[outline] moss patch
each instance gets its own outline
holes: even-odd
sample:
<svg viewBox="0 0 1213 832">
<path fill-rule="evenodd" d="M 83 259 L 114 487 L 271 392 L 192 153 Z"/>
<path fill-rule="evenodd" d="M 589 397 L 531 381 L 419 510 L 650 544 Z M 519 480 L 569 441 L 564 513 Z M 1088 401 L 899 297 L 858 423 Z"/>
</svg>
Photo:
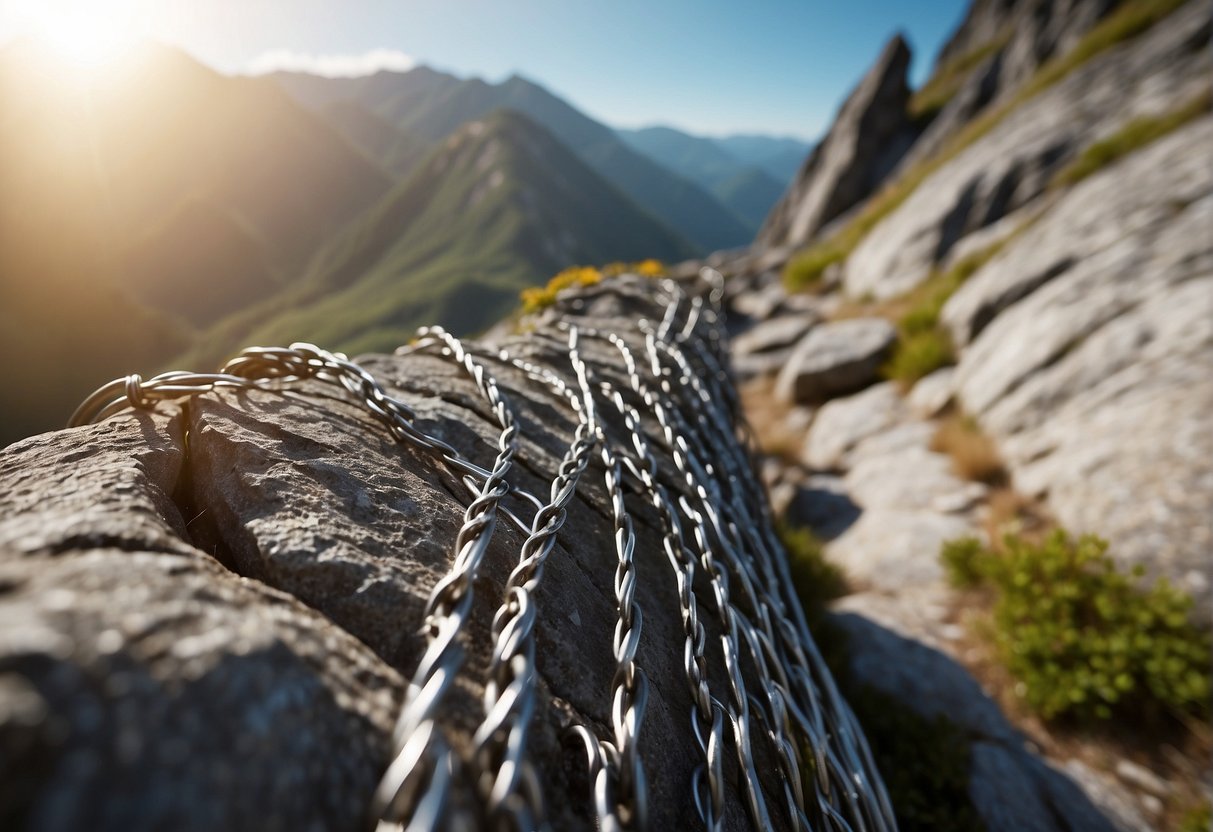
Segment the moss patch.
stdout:
<svg viewBox="0 0 1213 832">
<path fill-rule="evenodd" d="M 1206 91 L 1175 109 L 1159 115 L 1140 118 L 1129 122 L 1107 138 L 1095 142 L 1085 148 L 1073 162 L 1058 172 L 1050 184 L 1055 188 L 1073 185 L 1139 149 L 1173 132 L 1188 123 L 1213 110 L 1213 93 Z"/>
<path fill-rule="evenodd" d="M 922 284 L 902 298 L 893 317 L 899 332 L 899 338 L 890 360 L 882 370 L 885 377 L 909 387 L 935 370 L 955 363 L 955 351 L 950 336 L 940 323 L 942 309 L 955 292 L 982 266 L 988 261 L 1023 229 L 1019 229 L 1008 237 L 961 259 L 949 269 L 935 272 Z"/>
</svg>

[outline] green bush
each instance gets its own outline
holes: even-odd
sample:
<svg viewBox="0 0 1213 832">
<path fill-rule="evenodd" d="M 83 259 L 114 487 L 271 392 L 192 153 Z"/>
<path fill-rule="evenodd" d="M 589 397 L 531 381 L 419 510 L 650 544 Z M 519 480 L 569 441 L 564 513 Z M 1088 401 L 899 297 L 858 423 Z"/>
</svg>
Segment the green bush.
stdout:
<svg viewBox="0 0 1213 832">
<path fill-rule="evenodd" d="M 950 583 L 959 588 L 971 588 L 981 585 L 985 576 L 982 567 L 987 554 L 984 544 L 978 539 L 971 536 L 945 542 L 941 551 L 941 559 Z"/>
<path fill-rule="evenodd" d="M 1118 570 L 1106 552 L 1107 542 L 1089 534 L 1075 540 L 1059 529 L 1038 546 L 1013 535 L 1005 537 L 1005 553 L 997 554 L 965 540 L 946 545 L 940 555 L 950 576 L 964 585 L 987 584 L 998 593 L 993 612 L 993 638 L 1009 670 L 1021 683 L 1024 700 L 1045 718 L 1106 719 L 1116 716 L 1157 715 L 1166 711 L 1204 715 L 1210 712 L 1210 639 L 1189 620 L 1193 600 L 1162 580 L 1149 589 L 1139 589 L 1140 567 L 1128 575 Z"/>
<path fill-rule="evenodd" d="M 908 335 L 902 335 L 896 344 L 891 358 L 882 369 L 885 377 L 902 383 L 908 387 L 937 369 L 955 363 L 955 356 L 949 336 L 940 329 L 930 329 Z"/>
<path fill-rule="evenodd" d="M 810 291 L 819 285 L 827 268 L 831 265 L 844 259 L 850 251 L 828 245 L 821 245 L 812 247 L 793 257 L 785 266 L 783 276 L 785 285 L 789 291 Z"/>
</svg>

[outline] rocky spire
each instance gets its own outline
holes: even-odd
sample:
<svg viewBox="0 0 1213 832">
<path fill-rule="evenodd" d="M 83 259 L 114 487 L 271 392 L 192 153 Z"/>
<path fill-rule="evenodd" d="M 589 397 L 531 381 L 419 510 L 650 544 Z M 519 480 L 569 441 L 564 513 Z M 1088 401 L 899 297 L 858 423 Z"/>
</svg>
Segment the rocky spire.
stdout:
<svg viewBox="0 0 1213 832">
<path fill-rule="evenodd" d="M 911 55 L 909 47 L 899 33 L 886 44 L 878 60 L 844 103 L 827 135 L 806 161 L 792 186 L 772 212 L 759 234 L 758 242 L 768 245 L 803 245 L 822 227 L 869 195 L 909 146 L 915 133 L 905 110 L 911 93 L 907 83 L 907 71 Z"/>
</svg>

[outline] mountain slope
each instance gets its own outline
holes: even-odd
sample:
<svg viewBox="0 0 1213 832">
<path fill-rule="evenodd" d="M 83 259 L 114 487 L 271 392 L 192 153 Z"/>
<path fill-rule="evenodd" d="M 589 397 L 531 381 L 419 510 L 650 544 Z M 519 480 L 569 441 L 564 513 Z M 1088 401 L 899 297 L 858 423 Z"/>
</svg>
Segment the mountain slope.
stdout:
<svg viewBox="0 0 1213 832">
<path fill-rule="evenodd" d="M 300 270 L 320 242 L 387 191 L 392 180 L 351 147 L 324 121 L 302 108 L 269 81 L 221 76 L 179 51 L 148 44 L 122 66 L 88 84 L 66 80 L 58 67 L 33 44 L 20 42 L 0 54 L 0 76 L 6 93 L 0 135 L 10 159 L 2 200 L 42 202 L 50 211 L 77 213 L 111 243 L 111 253 L 121 270 L 128 250 L 144 265 L 149 252 L 138 243 L 166 218 L 188 206 L 193 216 L 213 212 L 204 225 L 218 227 L 236 218 L 245 233 L 228 235 L 240 260 L 247 260 L 243 250 L 252 246 L 275 279 L 282 280 Z M 165 244 L 165 257 L 153 264 L 166 291 L 189 284 L 193 268 Z"/>
<path fill-rule="evenodd" d="M 148 45 L 90 83 L 65 71 L 62 64 L 30 41 L 17 41 L 0 50 L 0 299 L 2 346 L 24 356 L 0 367 L 0 388 L 6 391 L 0 443 L 61 425 L 77 402 L 94 387 L 124 372 L 155 372 L 203 326 L 270 293 L 303 269 L 317 245 L 388 190 L 390 179 L 325 124 L 267 81 L 224 78 L 176 50 Z"/>
<path fill-rule="evenodd" d="M 388 350 L 406 341 L 420 323 L 438 323 L 461 332 L 483 329 L 515 307 L 518 289 L 540 282 L 570 263 L 597 263 L 655 257 L 674 261 L 689 256 L 692 246 L 652 219 L 590 169 L 544 129 L 522 115 L 504 111 L 468 124 L 448 139 L 407 179 L 316 256 L 305 282 L 228 326 L 215 340 L 232 349 L 239 342 L 280 343 L 303 337 L 349 351 Z M 191 360 L 202 361 L 219 357 L 212 353 Z"/>
<path fill-rule="evenodd" d="M 756 229 L 760 228 L 772 209 L 784 192 L 784 188 L 762 169 L 756 166 L 747 166 L 715 185 L 712 190 L 719 199 L 739 216 L 746 220 Z"/>
<path fill-rule="evenodd" d="M 325 120 L 339 131 L 347 141 L 386 171 L 402 179 L 421 162 L 433 148 L 430 142 L 390 123 L 385 119 L 352 100 L 341 99 L 325 104 L 319 112 Z"/>
<path fill-rule="evenodd" d="M 523 113 L 542 125 L 599 174 L 628 195 L 637 204 L 705 251 L 741 245 L 752 239 L 752 230 L 705 189 L 671 172 L 624 144 L 611 129 L 592 119 L 537 84 L 516 75 L 499 84 L 489 84 L 479 79 L 461 80 L 427 68 L 418 68 L 405 73 L 382 72 L 366 78 L 350 79 L 315 78 L 295 73 L 280 73 L 270 76 L 300 101 L 310 106 L 326 106 L 337 100 L 352 100 L 408 132 L 432 140 L 443 139 L 463 124 L 503 108 Z"/>
<path fill-rule="evenodd" d="M 758 166 L 786 187 L 795 177 L 804 160 L 812 149 L 811 145 L 796 139 L 780 138 L 758 135 L 736 135 L 712 140 L 725 151 L 744 163 Z"/>
<path fill-rule="evenodd" d="M 726 207 L 756 232 L 783 192 L 786 183 L 776 179 L 759 166 L 743 162 L 724 149 L 717 140 L 693 136 L 668 127 L 652 127 L 638 130 L 616 131 L 623 141 L 638 152 L 709 191 Z"/>
</svg>

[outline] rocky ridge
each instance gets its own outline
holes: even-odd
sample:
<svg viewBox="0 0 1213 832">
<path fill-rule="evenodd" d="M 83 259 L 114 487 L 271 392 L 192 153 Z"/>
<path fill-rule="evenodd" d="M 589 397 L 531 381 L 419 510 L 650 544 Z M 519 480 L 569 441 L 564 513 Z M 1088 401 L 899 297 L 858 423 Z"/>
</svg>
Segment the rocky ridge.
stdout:
<svg viewBox="0 0 1213 832">
<path fill-rule="evenodd" d="M 822 275 L 811 295 L 788 295 L 778 273 L 798 245 L 827 241 L 866 207 L 862 198 L 833 221 L 793 230 L 788 220 L 840 174 L 808 163 L 753 249 L 710 261 L 731 276 L 735 365 L 746 380 L 742 395 L 770 456 L 763 469 L 774 506 L 790 523 L 814 528 L 831 560 L 852 580 L 852 593 L 836 603 L 837 622 L 852 635 L 852 672 L 924 715 L 946 714 L 974 738 L 969 795 L 988 828 L 1151 830 L 1169 825 L 1185 801 L 1213 798 L 1213 773 L 1204 761 L 1163 748 L 1120 761 L 1095 748 L 1055 739 L 1046 725 L 1010 722 L 971 672 L 977 655 L 939 561 L 940 545 L 959 536 L 997 534 L 1008 499 L 1074 532 L 1093 532 L 1111 541 L 1110 553 L 1125 567 L 1144 567 L 1146 582 L 1162 577 L 1193 595 L 1201 622 L 1213 608 L 1209 566 L 1213 545 L 1213 438 L 1207 423 L 1213 400 L 1213 123 L 1208 109 L 1071 186 L 1058 175 L 1096 143 L 1129 131 L 1139 119 L 1182 110 L 1209 93 L 1211 9 L 1203 2 L 1184 3 L 1160 21 L 1104 49 L 1029 95 L 1021 91 L 1126 3 L 976 3 L 938 65 L 989 46 L 906 150 L 899 165 L 872 192 L 910 173 L 922 179 Z M 917 289 L 968 258 L 977 264 L 944 303 L 938 319 L 955 349 L 955 362 L 905 388 L 884 380 L 877 367 L 853 377 L 848 391 L 816 396 L 810 382 L 832 368 L 825 352 L 806 347 L 843 319 L 857 330 L 901 316 Z M 943 425 L 963 415 L 994 445 L 1010 481 L 992 486 L 966 479 L 933 440 Z M 826 140 L 862 131 L 854 106 L 877 77 L 896 71 L 887 49 L 841 111 Z M 1000 106 L 1012 107 L 957 152 L 939 155 L 951 139 Z M 798 341 L 787 341 L 793 313 L 807 305 L 816 312 Z M 1064 804 L 1070 788 L 1086 795 L 1100 815 L 1074 814 Z M 1045 770 L 1066 772 L 1064 789 L 1038 779 Z M 853 152 L 885 139 L 878 132 L 852 141 Z M 864 348 L 859 338 L 829 350 L 834 355 Z M 862 164 L 881 169 L 870 153 Z"/>
<path fill-rule="evenodd" d="M 33 437 L 0 451 L 0 629 L 1 817 L 6 828 L 365 829 L 372 795 L 392 756 L 392 736 L 410 681 L 427 649 L 427 601 L 448 571 L 471 499 L 461 478 L 431 453 L 395 439 L 361 402 L 315 380 L 280 390 L 219 390 L 94 425 Z M 649 816 L 656 827 L 689 828 L 699 823 L 691 786 L 704 752 L 696 742 L 679 574 L 663 556 L 665 522 L 644 493 L 627 493 L 637 556 L 622 573 L 606 467 L 596 454 L 583 475 L 532 592 L 538 689 L 529 745 L 553 829 L 590 829 L 596 824 L 584 749 L 570 732 L 574 725 L 614 739 L 613 700 L 621 587 L 631 583 L 643 620 L 635 663 L 646 675 L 640 754 L 648 776 Z M 566 323 L 632 338 L 632 349 L 645 349 L 637 321 L 661 321 L 668 298 L 659 282 L 635 277 L 585 291 L 536 323 L 535 331 L 501 341 L 522 364 L 495 359 L 496 347 L 474 344 L 506 405 L 494 408 L 464 365 L 432 348 L 361 358 L 359 364 L 412 410 L 414 425 L 489 470 L 499 449 L 503 408 L 513 414 L 521 445 L 508 482 L 534 495 L 551 492 L 580 420 L 560 388 L 536 381 L 545 372 L 575 390 Z M 462 645 L 467 657 L 436 719 L 463 762 L 454 772 L 450 809 L 466 822 L 486 824 L 470 761 L 484 713 L 498 624 L 494 612 L 521 561 L 525 532 L 500 516 L 481 567 Z M 780 659 L 798 612 L 787 580 L 777 581 L 759 565 L 734 583 L 733 607 L 715 606 L 729 591 L 708 577 L 723 567 L 705 557 L 684 592 L 699 610 L 695 635 L 704 657 L 692 663 L 713 697 L 767 689 L 754 653 L 736 652 L 739 663 L 726 671 L 724 613 L 760 607 L 779 629 L 761 652 L 763 669 Z M 806 667 L 791 700 L 829 726 L 829 735 L 788 724 L 792 742 L 818 746 L 836 769 L 857 757 L 827 670 L 820 660 Z M 773 542 L 759 483 L 743 473 L 723 491 L 731 506 L 715 508 L 753 554 L 758 537 Z M 696 420 L 709 415 L 684 379 L 669 418 L 691 438 L 687 456 L 724 471 L 746 456 L 738 445 L 710 446 Z M 773 828 L 791 828 L 777 755 L 762 728 L 747 753 Z M 577 346 L 596 384 L 611 383 L 633 407 L 627 366 L 614 343 L 586 334 Z M 721 733 L 722 829 L 749 828 L 733 732 Z M 651 477 L 693 506 L 677 466 L 662 453 L 662 429 L 648 412 L 641 426 L 656 449 Z M 696 328 L 686 371 L 725 378 L 708 357 L 713 343 Z M 610 442 L 627 442 L 626 426 L 604 406 L 597 418 Z M 678 332 L 709 314 L 687 302 L 671 324 Z M 693 556 L 703 518 L 668 557 Z M 865 782 L 865 803 L 875 805 L 879 780 L 846 773 L 848 782 Z M 764 703 L 745 697 L 755 728 L 768 723 Z M 534 511 L 512 494 L 501 505 L 524 517 Z M 726 385 L 719 406 L 727 414 L 731 395 Z"/>
</svg>

